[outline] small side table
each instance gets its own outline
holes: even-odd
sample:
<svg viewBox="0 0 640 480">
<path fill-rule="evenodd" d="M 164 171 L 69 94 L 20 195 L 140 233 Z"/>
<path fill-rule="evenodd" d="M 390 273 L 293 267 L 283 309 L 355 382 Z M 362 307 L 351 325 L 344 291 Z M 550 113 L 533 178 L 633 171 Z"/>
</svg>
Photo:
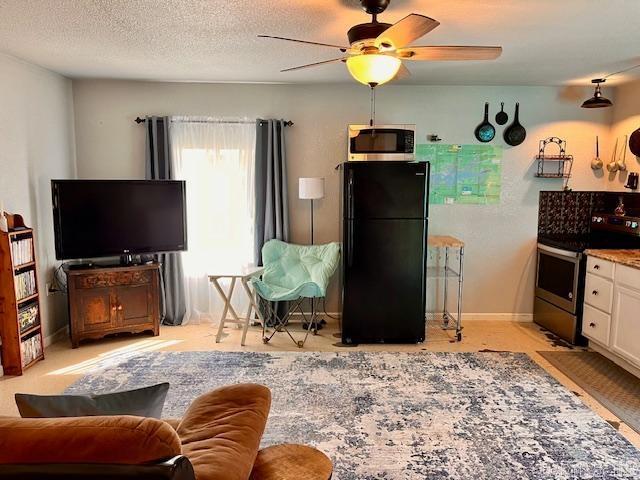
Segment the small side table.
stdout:
<svg viewBox="0 0 640 480">
<path fill-rule="evenodd" d="M 209 280 L 215 288 L 224 302 L 224 306 L 216 336 L 216 343 L 220 342 L 225 324 L 230 323 L 242 325 L 243 329 L 241 341 L 241 345 L 244 346 L 247 332 L 251 320 L 252 310 L 256 313 L 261 322 L 264 322 L 254 294 L 249 286 L 249 282 L 253 277 L 258 276 L 265 270 L 261 267 L 244 267 L 239 269 L 209 275 Z M 236 312 L 231 302 L 236 283 L 239 280 L 249 300 L 249 305 L 246 317 L 242 318 Z M 222 279 L 230 279 L 231 283 L 227 293 L 224 292 L 219 282 Z M 233 318 L 226 318 L 229 312 Z"/>
</svg>

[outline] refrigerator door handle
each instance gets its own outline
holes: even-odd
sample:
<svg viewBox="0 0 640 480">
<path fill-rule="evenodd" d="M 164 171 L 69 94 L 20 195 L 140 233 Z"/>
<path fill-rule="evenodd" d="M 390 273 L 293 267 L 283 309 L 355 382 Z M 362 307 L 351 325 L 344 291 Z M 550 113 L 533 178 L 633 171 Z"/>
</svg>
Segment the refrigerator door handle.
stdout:
<svg viewBox="0 0 640 480">
<path fill-rule="evenodd" d="M 347 206 L 348 218 L 354 218 L 354 177 L 353 170 L 349 169 L 348 173 L 347 188 Z"/>
<path fill-rule="evenodd" d="M 347 222 L 347 266 L 352 268 L 353 264 L 354 241 L 353 234 L 353 221 L 349 220 Z"/>
</svg>

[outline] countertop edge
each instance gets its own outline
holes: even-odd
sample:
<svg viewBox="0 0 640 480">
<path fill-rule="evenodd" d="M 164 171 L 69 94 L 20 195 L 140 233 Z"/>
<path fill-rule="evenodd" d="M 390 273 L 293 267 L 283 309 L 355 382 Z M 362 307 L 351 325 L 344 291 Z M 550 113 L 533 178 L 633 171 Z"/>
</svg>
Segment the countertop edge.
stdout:
<svg viewBox="0 0 640 480">
<path fill-rule="evenodd" d="M 588 249 L 584 251 L 586 255 L 624 265 L 636 269 L 640 269 L 640 249 L 633 249 L 629 250 L 619 249 Z"/>
</svg>

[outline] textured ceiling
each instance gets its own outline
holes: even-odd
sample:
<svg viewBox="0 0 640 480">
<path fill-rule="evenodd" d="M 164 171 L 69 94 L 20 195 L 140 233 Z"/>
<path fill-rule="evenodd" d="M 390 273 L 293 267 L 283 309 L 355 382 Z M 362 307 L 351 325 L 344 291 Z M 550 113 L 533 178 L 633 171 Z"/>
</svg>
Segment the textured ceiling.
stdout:
<svg viewBox="0 0 640 480">
<path fill-rule="evenodd" d="M 0 50 L 69 76 L 177 81 L 228 82 L 352 82 L 342 63 L 291 73 L 279 73 L 284 68 L 337 57 L 340 53 L 325 47 L 299 45 L 257 38 L 258 33 L 285 36 L 330 43 L 346 44 L 346 32 L 351 25 L 369 21 L 355 0 L 0 0 Z M 441 25 L 417 44 L 468 44 L 503 45 L 503 56 L 495 62 L 405 62 L 413 75 L 402 82 L 416 84 L 491 84 L 554 85 L 586 82 L 596 75 L 621 69 L 640 62 L 640 0 L 394 0 L 379 20 L 392 23 L 412 12 L 428 15 L 440 21 Z"/>
</svg>

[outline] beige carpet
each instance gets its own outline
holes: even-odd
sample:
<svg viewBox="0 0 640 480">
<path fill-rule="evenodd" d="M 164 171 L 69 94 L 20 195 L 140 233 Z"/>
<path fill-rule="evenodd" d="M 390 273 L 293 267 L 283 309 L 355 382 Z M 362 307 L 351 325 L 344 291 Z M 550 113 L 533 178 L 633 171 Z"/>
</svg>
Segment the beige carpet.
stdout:
<svg viewBox="0 0 640 480">
<path fill-rule="evenodd" d="M 640 434 L 640 379 L 620 367 L 605 357 L 596 352 L 544 351 L 537 352 L 564 374 L 581 387 L 633 429 Z"/>
</svg>

